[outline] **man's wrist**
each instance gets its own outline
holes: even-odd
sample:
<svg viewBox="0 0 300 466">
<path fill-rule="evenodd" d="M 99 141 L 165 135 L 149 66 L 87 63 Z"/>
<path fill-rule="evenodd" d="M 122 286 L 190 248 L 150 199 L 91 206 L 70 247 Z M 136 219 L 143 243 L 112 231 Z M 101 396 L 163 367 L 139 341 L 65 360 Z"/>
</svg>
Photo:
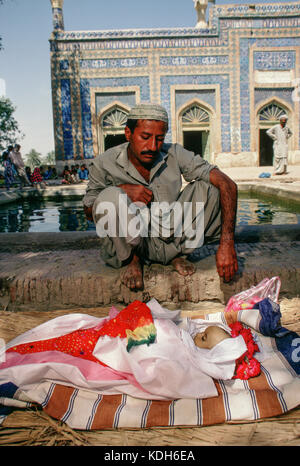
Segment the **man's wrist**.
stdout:
<svg viewBox="0 0 300 466">
<path fill-rule="evenodd" d="M 235 240 L 234 238 L 234 234 L 223 234 L 225 235 L 221 235 L 220 240 L 220 244 L 234 244 Z"/>
</svg>

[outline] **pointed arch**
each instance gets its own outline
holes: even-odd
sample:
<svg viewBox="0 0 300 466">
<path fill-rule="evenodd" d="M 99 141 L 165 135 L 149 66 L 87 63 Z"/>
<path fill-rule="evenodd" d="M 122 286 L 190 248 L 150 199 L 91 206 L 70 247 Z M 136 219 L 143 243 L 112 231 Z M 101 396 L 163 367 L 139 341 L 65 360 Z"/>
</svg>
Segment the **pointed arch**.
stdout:
<svg viewBox="0 0 300 466">
<path fill-rule="evenodd" d="M 105 151 L 107 147 L 106 143 L 108 139 L 112 142 L 115 137 L 116 144 L 111 143 L 109 144 L 115 145 L 121 143 L 119 142 L 125 140 L 125 135 L 123 139 L 123 137 L 128 115 L 130 110 L 130 108 L 124 104 L 118 101 L 114 101 L 102 109 L 102 110 L 98 117 L 98 141 L 100 153 Z"/>
<path fill-rule="evenodd" d="M 267 130 L 279 122 L 279 117 L 286 113 L 291 123 L 293 120 L 292 116 L 293 114 L 293 110 L 288 103 L 275 96 L 273 96 L 258 104 L 255 109 L 257 142 L 258 164 L 260 166 L 269 166 L 273 165 L 273 142 L 266 133 Z M 291 128 L 293 133 L 293 129 Z"/>
<path fill-rule="evenodd" d="M 212 146 L 213 142 L 210 136 L 215 116 L 215 111 L 210 105 L 197 98 L 193 98 L 180 107 L 177 112 L 177 139 L 185 148 L 201 154 L 206 160 L 210 160 L 213 150 Z"/>
<path fill-rule="evenodd" d="M 259 124 L 265 124 L 269 127 L 279 122 L 279 118 L 281 114 L 286 113 L 290 119 L 290 117 L 293 111 L 291 107 L 286 102 L 281 99 L 274 96 L 264 101 L 259 103 L 256 107 L 255 112 L 256 118 Z"/>
</svg>

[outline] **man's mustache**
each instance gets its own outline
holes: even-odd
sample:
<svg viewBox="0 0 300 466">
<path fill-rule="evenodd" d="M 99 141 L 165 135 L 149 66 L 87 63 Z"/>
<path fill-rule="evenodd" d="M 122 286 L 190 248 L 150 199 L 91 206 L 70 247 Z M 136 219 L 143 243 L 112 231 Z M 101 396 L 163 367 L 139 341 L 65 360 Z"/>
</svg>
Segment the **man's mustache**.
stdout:
<svg viewBox="0 0 300 466">
<path fill-rule="evenodd" d="M 158 154 L 158 152 L 156 151 L 142 151 L 141 154 L 144 155 L 150 155 L 154 156 Z"/>
</svg>

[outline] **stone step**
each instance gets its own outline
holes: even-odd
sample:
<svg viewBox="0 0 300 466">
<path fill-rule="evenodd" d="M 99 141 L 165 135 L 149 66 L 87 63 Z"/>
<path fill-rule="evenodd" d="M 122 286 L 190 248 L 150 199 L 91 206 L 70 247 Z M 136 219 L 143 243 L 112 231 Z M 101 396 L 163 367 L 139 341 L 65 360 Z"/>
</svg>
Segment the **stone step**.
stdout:
<svg viewBox="0 0 300 466">
<path fill-rule="evenodd" d="M 169 266 L 154 264 L 144 267 L 144 290 L 139 292 L 131 291 L 121 283 L 119 271 L 105 265 L 102 261 L 97 248 L 30 251 L 0 253 L 1 268 L 0 275 L 0 302 L 2 310 L 34 310 L 41 311 L 81 307 L 94 307 L 119 303 L 126 304 L 136 299 L 147 301 L 154 296 L 161 304 L 174 303 L 197 303 L 208 301 L 225 304 L 231 296 L 256 284 L 266 277 L 279 276 L 282 282 L 280 297 L 296 297 L 300 295 L 300 242 L 278 242 L 266 243 L 237 243 L 239 271 L 232 282 L 225 284 L 218 276 L 215 264 L 216 245 L 205 246 L 194 253 L 191 257 L 196 267 L 195 275 L 183 278 Z"/>
</svg>

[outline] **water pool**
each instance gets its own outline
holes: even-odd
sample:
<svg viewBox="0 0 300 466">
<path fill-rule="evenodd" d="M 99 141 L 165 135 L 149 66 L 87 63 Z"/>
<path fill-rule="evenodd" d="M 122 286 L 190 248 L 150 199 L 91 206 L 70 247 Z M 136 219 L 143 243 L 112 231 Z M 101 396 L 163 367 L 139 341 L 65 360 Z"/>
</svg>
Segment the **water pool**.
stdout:
<svg viewBox="0 0 300 466">
<path fill-rule="evenodd" d="M 91 222 L 87 221 L 84 213 L 81 199 L 56 200 L 30 199 L 0 206 L 0 232 L 49 232 L 80 231 L 95 230 L 95 225 Z M 240 193 L 238 203 L 237 225 L 248 225 L 271 224 L 275 225 L 292 224 L 300 224 L 300 205 L 295 203 L 259 197 L 245 193 Z"/>
</svg>

